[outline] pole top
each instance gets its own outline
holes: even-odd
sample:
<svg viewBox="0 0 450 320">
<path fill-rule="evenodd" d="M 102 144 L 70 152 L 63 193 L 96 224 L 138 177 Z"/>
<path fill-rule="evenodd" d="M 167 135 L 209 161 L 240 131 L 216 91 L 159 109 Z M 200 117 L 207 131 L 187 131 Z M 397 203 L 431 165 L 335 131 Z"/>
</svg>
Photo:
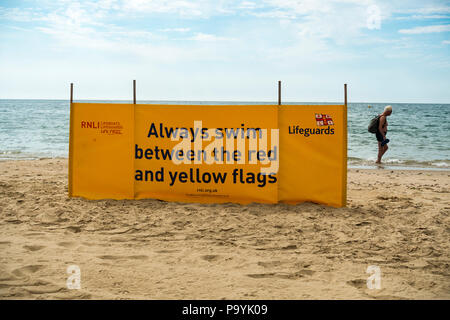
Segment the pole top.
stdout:
<svg viewBox="0 0 450 320">
<path fill-rule="evenodd" d="M 73 83 L 70 83 L 70 104 L 74 103 L 73 102 Z"/>
<path fill-rule="evenodd" d="M 136 80 L 133 80 L 133 104 L 136 104 Z"/>
<path fill-rule="evenodd" d="M 344 103 L 346 107 L 347 105 L 347 83 L 345 83 L 344 86 Z"/>
<path fill-rule="evenodd" d="M 281 105 L 281 80 L 279 80 L 278 83 L 278 105 Z"/>
</svg>

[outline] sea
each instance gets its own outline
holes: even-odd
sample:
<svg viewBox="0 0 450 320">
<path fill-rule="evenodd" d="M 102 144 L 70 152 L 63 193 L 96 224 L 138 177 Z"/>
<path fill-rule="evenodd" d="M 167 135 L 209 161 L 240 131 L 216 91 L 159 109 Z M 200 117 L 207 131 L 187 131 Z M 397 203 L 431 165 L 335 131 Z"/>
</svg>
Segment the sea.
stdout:
<svg viewBox="0 0 450 320">
<path fill-rule="evenodd" d="M 348 166 L 352 168 L 381 168 L 374 164 L 377 154 L 377 142 L 375 136 L 367 131 L 368 124 L 373 117 L 382 112 L 386 105 L 392 105 L 393 113 L 388 119 L 389 126 L 387 136 L 390 140 L 389 149 L 383 158 L 384 168 L 393 169 L 409 169 L 450 170 L 450 104 L 375 103 L 349 103 L 348 108 Z M 0 161 L 51 158 L 68 156 L 69 142 L 69 102 L 65 100 L 16 100 L 0 99 Z M 238 105 L 247 104 L 275 104 L 270 102 L 188 101 L 141 101 L 137 103 L 154 104 L 190 104 L 195 105 L 234 104 Z M 129 101 L 78 100 L 77 102 L 129 103 Z M 290 102 L 285 104 L 340 104 L 342 103 Z"/>
</svg>

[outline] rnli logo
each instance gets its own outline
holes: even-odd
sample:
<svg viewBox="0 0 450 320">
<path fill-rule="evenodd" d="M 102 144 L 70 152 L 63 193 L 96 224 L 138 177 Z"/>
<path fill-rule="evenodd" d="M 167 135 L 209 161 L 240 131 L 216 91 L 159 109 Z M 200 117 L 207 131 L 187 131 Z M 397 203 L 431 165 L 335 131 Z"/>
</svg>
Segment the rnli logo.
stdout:
<svg viewBox="0 0 450 320">
<path fill-rule="evenodd" d="M 331 116 L 327 114 L 317 114 L 316 112 L 315 117 L 315 118 L 317 126 L 327 126 L 334 125 L 334 123 Z"/>
<path fill-rule="evenodd" d="M 99 130 L 101 134 L 113 135 L 122 134 L 123 132 L 123 127 L 119 121 L 81 121 L 80 125 L 82 129 L 92 129 Z"/>
</svg>

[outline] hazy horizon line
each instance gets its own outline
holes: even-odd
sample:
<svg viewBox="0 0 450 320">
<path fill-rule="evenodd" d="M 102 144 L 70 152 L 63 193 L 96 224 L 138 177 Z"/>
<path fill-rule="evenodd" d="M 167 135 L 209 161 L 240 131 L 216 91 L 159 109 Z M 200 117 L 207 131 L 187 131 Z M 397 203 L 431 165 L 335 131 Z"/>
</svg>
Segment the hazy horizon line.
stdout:
<svg viewBox="0 0 450 320">
<path fill-rule="evenodd" d="M 276 106 L 278 104 L 277 100 L 215 100 L 181 100 L 175 99 L 171 100 L 167 99 L 166 100 L 148 99 L 141 99 L 136 101 L 136 103 L 149 101 L 156 102 L 223 102 L 230 102 L 234 103 L 239 102 L 264 103 L 272 103 Z M 348 104 L 371 104 L 413 104 L 443 104 L 445 105 L 450 104 L 450 102 L 396 102 L 390 101 L 388 102 L 384 101 L 380 102 L 374 101 L 356 101 L 354 102 L 348 102 Z M 65 101 L 69 102 L 69 99 L 45 98 L 0 98 L 0 100 L 31 100 L 54 101 Z M 338 104 L 343 104 L 343 101 L 300 101 L 286 100 L 281 103 L 315 103 Z M 75 99 L 74 102 L 81 101 L 128 101 L 132 102 L 134 99 Z"/>
</svg>

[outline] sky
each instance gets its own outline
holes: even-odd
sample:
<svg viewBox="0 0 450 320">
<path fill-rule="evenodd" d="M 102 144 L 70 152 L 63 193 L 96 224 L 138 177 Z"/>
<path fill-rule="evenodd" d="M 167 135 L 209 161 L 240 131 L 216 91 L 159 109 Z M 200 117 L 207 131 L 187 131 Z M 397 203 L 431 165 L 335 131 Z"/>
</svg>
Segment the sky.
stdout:
<svg viewBox="0 0 450 320">
<path fill-rule="evenodd" d="M 338 102 L 343 100 L 343 84 L 347 82 L 349 102 L 450 103 L 450 1 L 396 0 L 385 1 L 367 0 L 229 0 L 106 0 L 94 1 L 38 0 L 10 1 L 0 0 L 0 99 L 68 99 L 70 82 L 74 83 L 74 99 L 132 100 L 132 80 L 137 79 L 137 100 L 224 101 L 277 101 L 277 80 L 282 80 L 282 100 L 294 102 Z"/>
</svg>

